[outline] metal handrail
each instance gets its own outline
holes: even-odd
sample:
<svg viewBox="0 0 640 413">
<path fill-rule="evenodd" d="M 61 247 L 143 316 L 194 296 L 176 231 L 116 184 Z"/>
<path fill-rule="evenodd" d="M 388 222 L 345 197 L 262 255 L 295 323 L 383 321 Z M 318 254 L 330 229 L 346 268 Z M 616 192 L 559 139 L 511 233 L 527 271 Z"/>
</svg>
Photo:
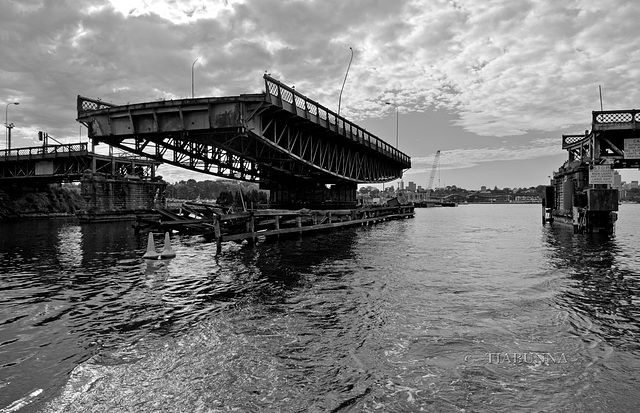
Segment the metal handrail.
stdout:
<svg viewBox="0 0 640 413">
<path fill-rule="evenodd" d="M 111 108 L 112 107 L 116 107 L 117 105 L 99 100 L 87 98 L 80 95 L 77 95 L 77 111 L 79 114 L 87 111 L 91 111 Z"/>
<path fill-rule="evenodd" d="M 562 137 L 562 149 L 568 149 L 583 144 L 584 141 L 588 139 L 588 135 L 584 134 L 580 135 L 574 134 L 569 135 L 563 134 Z"/>
<path fill-rule="evenodd" d="M 88 143 L 71 143 L 73 144 L 52 145 L 32 147 L 15 148 L 11 149 L 0 150 L 0 158 L 5 158 L 14 157 L 18 159 L 23 158 L 43 157 L 44 155 L 55 154 L 66 154 L 74 152 L 88 152 Z"/>
<path fill-rule="evenodd" d="M 640 122 L 640 110 L 621 110 L 599 111 L 593 111 L 592 113 L 593 125 L 611 124 L 618 123 L 631 123 Z"/>
<path fill-rule="evenodd" d="M 404 163 L 410 166 L 410 157 L 364 129 L 342 117 L 325 107 L 299 93 L 294 89 L 287 86 L 265 74 L 264 76 L 267 96 L 270 100 L 271 96 L 276 97 L 280 102 L 284 101 L 299 109 L 304 110 L 306 119 L 312 116 L 328 122 L 330 125 L 335 126 L 338 133 L 344 136 L 351 136 L 368 144 L 367 146 L 393 159 Z"/>
</svg>

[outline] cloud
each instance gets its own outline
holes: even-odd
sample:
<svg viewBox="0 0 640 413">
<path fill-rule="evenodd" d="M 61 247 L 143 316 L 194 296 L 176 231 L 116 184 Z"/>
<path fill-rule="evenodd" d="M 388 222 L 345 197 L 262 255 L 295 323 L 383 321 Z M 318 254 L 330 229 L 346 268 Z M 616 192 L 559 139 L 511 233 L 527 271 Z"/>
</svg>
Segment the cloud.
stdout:
<svg viewBox="0 0 640 413">
<path fill-rule="evenodd" d="M 541 138 L 524 145 L 491 147 L 479 148 L 454 149 L 441 152 L 439 163 L 439 170 L 447 170 L 471 168 L 482 163 L 491 162 L 509 161 L 526 160 L 562 154 L 562 150 L 559 147 L 559 139 L 553 138 Z M 412 168 L 405 173 L 409 175 L 427 172 L 431 172 L 433 164 L 435 158 L 435 154 L 424 157 L 412 157 Z"/>
<path fill-rule="evenodd" d="M 32 131 L 47 128 L 49 133 L 60 138 L 76 139 L 75 99 L 78 94 L 120 104 L 191 96 L 191 63 L 198 58 L 194 71 L 196 94 L 210 96 L 260 92 L 264 87 L 261 75 L 266 72 L 335 111 L 352 46 L 355 55 L 342 98 L 342 114 L 355 121 L 387 115 L 386 100 L 398 105 L 401 113 L 441 110 L 457 113 L 459 126 L 476 135 L 512 137 L 532 131 L 554 131 L 586 123 L 590 111 L 599 108 L 598 86 L 602 84 L 605 109 L 637 107 L 640 92 L 634 87 L 640 71 L 640 52 L 633 41 L 640 33 L 640 10 L 628 1 L 556 0 L 519 1 L 423 0 L 392 2 L 385 0 L 339 0 L 183 1 L 141 0 L 37 1 L 28 2 L 8 1 L 0 18 L 0 78 L 0 95 L 3 101 L 21 101 L 20 107 L 11 111 L 15 137 L 33 141 Z"/>
</svg>

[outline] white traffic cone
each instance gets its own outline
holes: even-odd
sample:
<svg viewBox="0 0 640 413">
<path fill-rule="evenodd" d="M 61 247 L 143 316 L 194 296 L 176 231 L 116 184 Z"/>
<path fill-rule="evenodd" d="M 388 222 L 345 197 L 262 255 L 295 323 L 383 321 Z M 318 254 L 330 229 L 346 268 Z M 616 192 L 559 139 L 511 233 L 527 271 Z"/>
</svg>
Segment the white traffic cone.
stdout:
<svg viewBox="0 0 640 413">
<path fill-rule="evenodd" d="M 169 259 L 174 258 L 176 257 L 176 253 L 172 250 L 170 243 L 170 239 L 169 232 L 165 232 L 164 248 L 160 255 L 161 260 L 162 259 Z"/>
<path fill-rule="evenodd" d="M 148 243 L 146 252 L 143 256 L 143 258 L 148 259 L 154 259 L 154 260 L 159 258 L 159 254 L 156 252 L 155 247 L 153 234 L 154 233 L 150 232 L 148 238 Z"/>
</svg>

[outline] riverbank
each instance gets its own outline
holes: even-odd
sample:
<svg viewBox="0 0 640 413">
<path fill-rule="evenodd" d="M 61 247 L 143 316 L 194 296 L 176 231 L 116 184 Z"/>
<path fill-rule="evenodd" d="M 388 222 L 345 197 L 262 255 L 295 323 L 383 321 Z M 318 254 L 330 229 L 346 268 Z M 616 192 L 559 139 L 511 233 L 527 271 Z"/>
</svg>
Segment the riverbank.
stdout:
<svg viewBox="0 0 640 413">
<path fill-rule="evenodd" d="M 84 208 L 85 202 L 80 193 L 80 189 L 76 187 L 64 187 L 56 185 L 35 188 L 29 187 L 4 187 L 0 188 L 0 221 L 7 221 L 32 218 L 47 218 L 68 217 L 75 216 L 77 212 Z"/>
</svg>

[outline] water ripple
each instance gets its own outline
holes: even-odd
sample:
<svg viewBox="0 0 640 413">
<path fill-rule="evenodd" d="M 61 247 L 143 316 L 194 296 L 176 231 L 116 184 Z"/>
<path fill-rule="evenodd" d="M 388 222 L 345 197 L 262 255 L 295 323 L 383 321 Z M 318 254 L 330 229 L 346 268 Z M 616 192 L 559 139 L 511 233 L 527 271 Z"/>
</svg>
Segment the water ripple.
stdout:
<svg viewBox="0 0 640 413">
<path fill-rule="evenodd" d="M 134 237 L 128 224 L 25 223 L 1 228 L 9 237 L 0 239 L 0 401 L 0 408 L 24 404 L 47 412 L 136 410 L 217 411 L 494 411 L 637 411 L 635 371 L 640 368 L 639 251 L 634 235 L 640 227 L 640 208 L 621 210 L 618 232 L 614 237 L 597 238 L 539 224 L 539 206 L 475 206 L 419 210 L 416 219 L 250 246 L 228 243 L 217 256 L 214 245 L 199 237 L 174 237 L 175 260 L 146 262 L 140 258 L 146 247 L 146 236 Z M 623 221 L 632 214 L 639 221 Z"/>
</svg>

